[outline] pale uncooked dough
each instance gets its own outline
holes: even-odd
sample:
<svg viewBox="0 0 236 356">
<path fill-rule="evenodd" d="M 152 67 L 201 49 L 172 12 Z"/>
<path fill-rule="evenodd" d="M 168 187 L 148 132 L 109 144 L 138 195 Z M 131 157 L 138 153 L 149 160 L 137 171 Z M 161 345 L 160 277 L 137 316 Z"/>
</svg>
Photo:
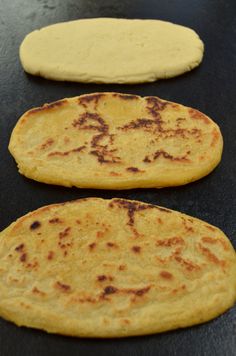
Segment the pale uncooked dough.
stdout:
<svg viewBox="0 0 236 356">
<path fill-rule="evenodd" d="M 163 78 L 173 77 L 190 70 L 199 65 L 202 59 L 204 47 L 203 43 L 195 32 L 189 28 L 163 21 L 155 20 L 135 20 L 108 18 L 93 18 L 55 24 L 32 32 L 25 37 L 20 48 L 20 58 L 25 71 L 31 74 L 41 76 L 49 79 L 81 82 L 114 83 L 130 83 L 151 82 Z"/>
</svg>

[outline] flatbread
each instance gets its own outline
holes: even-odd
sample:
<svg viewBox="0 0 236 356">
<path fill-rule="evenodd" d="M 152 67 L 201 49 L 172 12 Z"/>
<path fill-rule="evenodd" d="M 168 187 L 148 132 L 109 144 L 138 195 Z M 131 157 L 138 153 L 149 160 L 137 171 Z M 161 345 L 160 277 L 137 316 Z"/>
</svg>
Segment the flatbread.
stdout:
<svg viewBox="0 0 236 356">
<path fill-rule="evenodd" d="M 23 68 L 28 73 L 41 76 L 49 79 L 82 82 L 111 83 L 130 83 L 151 82 L 163 78 L 173 77 L 188 71 L 199 65 L 203 56 L 203 43 L 195 32 L 189 28 L 163 21 L 155 20 L 133 20 L 109 18 L 96 18 L 94 19 L 86 19 L 54 24 L 32 32 L 26 36 L 20 47 L 20 57 Z"/>
<path fill-rule="evenodd" d="M 13 131 L 10 142 L 9 148 L 17 163 L 20 173 L 35 180 L 46 183 L 87 188 L 124 189 L 134 188 L 175 186 L 189 183 L 206 175 L 214 169 L 221 159 L 223 141 L 219 128 L 210 118 L 196 110 L 154 97 L 144 97 L 115 93 L 96 93 L 62 100 L 33 109 L 27 112 L 21 117 Z"/>
<path fill-rule="evenodd" d="M 20 326 L 28 326 L 66 335 L 90 337 L 116 337 L 154 333 L 188 326 L 207 321 L 219 315 L 233 305 L 236 299 L 236 254 L 227 237 L 217 228 L 204 222 L 175 211 L 139 202 L 120 199 L 105 200 L 94 198 L 89 198 L 66 203 L 47 206 L 26 215 L 16 221 L 0 234 L 0 315 Z"/>
</svg>

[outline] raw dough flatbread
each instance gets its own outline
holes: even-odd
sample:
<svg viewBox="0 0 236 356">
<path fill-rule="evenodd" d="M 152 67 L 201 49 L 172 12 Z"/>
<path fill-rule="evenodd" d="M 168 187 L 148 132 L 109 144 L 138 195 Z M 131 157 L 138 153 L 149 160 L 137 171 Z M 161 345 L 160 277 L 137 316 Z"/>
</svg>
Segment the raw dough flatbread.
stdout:
<svg viewBox="0 0 236 356">
<path fill-rule="evenodd" d="M 139 202 L 120 199 L 105 200 L 94 198 L 47 206 L 26 215 L 16 221 L 0 234 L 0 315 L 18 325 L 40 328 L 49 332 L 88 337 L 119 337 L 160 332 L 205 322 L 221 314 L 233 305 L 236 299 L 236 254 L 227 237 L 217 228 L 199 220 L 175 211 Z"/>
<path fill-rule="evenodd" d="M 14 129 L 10 141 L 9 148 L 17 163 L 20 173 L 35 180 L 47 183 L 85 188 L 121 189 L 174 186 L 186 184 L 205 176 L 214 169 L 221 159 L 223 141 L 219 127 L 208 117 L 196 110 L 175 103 L 162 100 L 156 97 L 141 97 L 133 95 L 114 93 L 95 93 L 66 99 L 30 110 L 21 117 Z"/>
<path fill-rule="evenodd" d="M 190 70 L 199 65 L 202 59 L 204 46 L 197 34 L 192 30 L 186 27 L 159 20 L 135 20 L 108 18 L 96 18 L 79 20 L 51 25 L 32 32 L 26 36 L 20 47 L 20 57 L 22 65 L 26 72 L 44 77 L 49 79 L 81 82 L 114 83 L 132 83 L 151 82 L 163 78 L 173 77 Z"/>
</svg>

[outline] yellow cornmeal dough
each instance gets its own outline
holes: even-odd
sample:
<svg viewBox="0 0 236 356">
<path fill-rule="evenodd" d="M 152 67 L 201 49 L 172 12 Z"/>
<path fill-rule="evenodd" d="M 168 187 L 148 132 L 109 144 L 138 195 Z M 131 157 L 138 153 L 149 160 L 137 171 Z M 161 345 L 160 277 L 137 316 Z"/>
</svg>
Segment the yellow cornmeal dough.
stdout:
<svg viewBox="0 0 236 356">
<path fill-rule="evenodd" d="M 194 31 L 186 27 L 159 20 L 133 20 L 109 18 L 94 18 L 54 24 L 32 32 L 26 36 L 20 47 L 20 57 L 22 65 L 26 72 L 50 79 L 66 81 L 106 83 L 132 83 L 151 82 L 163 78 L 173 77 L 188 71 L 199 65 L 203 56 L 203 43 Z"/>
<path fill-rule="evenodd" d="M 119 337 L 160 332 L 205 322 L 221 314 L 233 305 L 236 299 L 236 254 L 227 237 L 217 228 L 204 222 L 178 212 L 140 202 L 117 199 L 107 200 L 90 198 L 72 202 L 47 206 L 26 215 L 16 221 L 0 234 L 0 315 L 16 324 L 67 335 L 89 337 Z"/>
</svg>

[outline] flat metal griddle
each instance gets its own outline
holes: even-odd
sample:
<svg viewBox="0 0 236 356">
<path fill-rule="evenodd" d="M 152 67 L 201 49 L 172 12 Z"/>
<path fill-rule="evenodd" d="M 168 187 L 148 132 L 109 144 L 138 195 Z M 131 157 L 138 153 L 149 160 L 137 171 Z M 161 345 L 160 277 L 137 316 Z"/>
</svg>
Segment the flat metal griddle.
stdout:
<svg viewBox="0 0 236 356">
<path fill-rule="evenodd" d="M 236 66 L 236 4 L 234 0 L 217 1 L 211 0 L 161 0 L 157 1 L 133 0 L 67 0 L 0 0 L 0 181 L 0 229 L 4 228 L 17 218 L 43 205 L 85 197 L 96 196 L 106 198 L 119 197 L 139 200 L 164 206 L 181 211 L 204 220 L 219 227 L 225 232 L 236 248 L 236 181 L 236 138 L 235 70 Z M 125 191 L 80 190 L 42 184 L 25 178 L 17 173 L 16 165 L 7 148 L 11 131 L 21 114 L 30 108 L 63 98 L 98 91 L 114 91 L 144 95 L 155 95 L 199 109 L 210 116 L 220 125 L 224 138 L 224 152 L 222 162 L 213 173 L 199 181 L 182 187 L 157 190 L 153 189 L 140 189 Z M 149 84 L 133 85 L 102 85 L 56 82 L 34 77 L 24 73 L 19 62 L 18 48 L 25 35 L 35 29 L 53 23 L 89 17 L 155 18 L 170 21 L 190 27 L 197 31 L 205 43 L 205 54 L 203 62 L 199 68 L 176 78 Z M 193 355 L 220 355 L 232 356 L 236 354 L 236 307 L 209 323 L 194 327 L 150 336 L 111 340 L 79 339 L 47 334 L 36 330 L 18 327 L 0 318 L 0 356 L 65 355 L 136 355 Z"/>
</svg>

